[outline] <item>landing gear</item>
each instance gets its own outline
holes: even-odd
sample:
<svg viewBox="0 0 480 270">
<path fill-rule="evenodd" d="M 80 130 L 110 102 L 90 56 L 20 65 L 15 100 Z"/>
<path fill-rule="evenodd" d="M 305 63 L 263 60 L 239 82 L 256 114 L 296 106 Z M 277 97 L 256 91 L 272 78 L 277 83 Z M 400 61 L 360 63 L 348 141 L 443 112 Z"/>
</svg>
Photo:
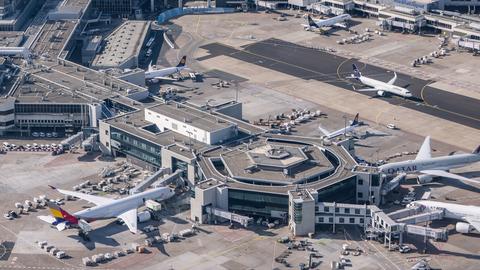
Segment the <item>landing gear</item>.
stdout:
<svg viewBox="0 0 480 270">
<path fill-rule="evenodd" d="M 89 242 L 90 240 L 90 239 L 87 232 L 83 231 L 84 230 L 79 230 L 78 232 L 78 236 L 82 238 L 84 241 Z"/>
</svg>

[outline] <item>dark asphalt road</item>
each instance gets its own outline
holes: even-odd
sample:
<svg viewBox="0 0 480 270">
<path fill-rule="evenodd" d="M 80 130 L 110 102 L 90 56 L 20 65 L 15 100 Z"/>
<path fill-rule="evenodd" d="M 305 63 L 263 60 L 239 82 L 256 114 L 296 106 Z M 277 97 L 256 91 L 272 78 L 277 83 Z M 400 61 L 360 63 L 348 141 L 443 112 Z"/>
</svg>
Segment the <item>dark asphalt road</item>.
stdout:
<svg viewBox="0 0 480 270">
<path fill-rule="evenodd" d="M 201 57 L 196 60 L 201 60 L 220 55 L 225 55 L 306 80 L 316 80 L 331 84 L 347 90 L 353 91 L 353 85 L 358 88 L 363 87 L 354 81 L 345 79 L 352 72 L 352 63 L 356 64 L 361 70 L 363 75 L 384 81 L 388 81 L 393 76 L 392 72 L 382 68 L 362 63 L 354 59 L 349 59 L 295 44 L 275 39 L 270 39 L 245 46 L 241 51 L 218 43 L 209 44 L 202 47 L 210 52 L 209 56 Z M 447 120 L 478 129 L 480 129 L 480 101 L 469 97 L 445 91 L 428 86 L 433 81 L 427 81 L 397 72 L 398 77 L 396 85 L 408 88 L 416 98 L 408 100 L 395 96 L 379 97 L 390 103 L 426 113 Z M 364 95 L 375 96 L 375 92 L 363 92 Z"/>
</svg>

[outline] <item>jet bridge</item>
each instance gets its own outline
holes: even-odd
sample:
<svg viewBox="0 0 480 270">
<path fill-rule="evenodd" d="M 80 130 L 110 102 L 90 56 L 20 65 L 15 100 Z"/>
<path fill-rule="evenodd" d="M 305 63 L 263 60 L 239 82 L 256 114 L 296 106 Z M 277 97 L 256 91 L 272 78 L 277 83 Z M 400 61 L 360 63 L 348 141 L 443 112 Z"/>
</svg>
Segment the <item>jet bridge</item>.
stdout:
<svg viewBox="0 0 480 270">
<path fill-rule="evenodd" d="M 384 184 L 381 190 L 381 194 L 382 196 L 386 196 L 386 195 L 397 187 L 399 186 L 400 182 L 404 180 L 406 176 L 406 173 L 402 173 L 398 175 L 397 176 L 387 183 Z"/>
<path fill-rule="evenodd" d="M 134 188 L 130 189 L 130 194 L 134 194 L 139 193 L 145 190 L 149 187 L 153 185 L 155 188 L 160 187 L 166 186 L 171 183 L 173 182 L 181 176 L 182 170 L 177 170 L 172 174 L 168 175 L 163 178 L 159 180 L 158 179 L 165 174 L 166 174 L 169 169 L 165 168 L 162 168 L 159 170 L 154 174 L 150 176 L 143 181 L 136 185 Z"/>
<path fill-rule="evenodd" d="M 409 207 L 402 209 L 396 211 L 388 214 L 389 217 L 399 223 L 404 225 L 403 231 L 408 233 L 422 236 L 426 236 L 433 239 L 437 241 L 439 240 L 446 241 L 448 238 L 448 233 L 446 229 L 437 229 L 431 228 L 415 225 L 416 224 L 436 220 L 440 220 L 444 218 L 444 209 L 438 209 L 430 210 L 424 209 L 418 205 L 413 207 Z"/>
<path fill-rule="evenodd" d="M 231 221 L 232 222 L 236 222 L 242 225 L 242 226 L 247 227 L 253 223 L 253 218 L 244 216 L 230 212 L 220 209 L 209 206 L 208 205 L 205 209 L 208 214 L 209 214 L 209 219 L 212 216 L 214 216 L 226 219 Z"/>
<path fill-rule="evenodd" d="M 396 221 L 401 223 L 412 224 L 416 224 L 430 221 L 443 219 L 444 215 L 444 211 L 443 209 L 439 209 L 437 210 L 429 211 L 414 215 L 398 219 Z"/>
<path fill-rule="evenodd" d="M 418 235 L 422 236 L 426 236 L 430 238 L 432 238 L 436 241 L 446 241 L 448 238 L 448 232 L 446 229 L 432 228 L 415 225 L 407 224 L 405 227 L 405 231 L 410 234 Z"/>
</svg>

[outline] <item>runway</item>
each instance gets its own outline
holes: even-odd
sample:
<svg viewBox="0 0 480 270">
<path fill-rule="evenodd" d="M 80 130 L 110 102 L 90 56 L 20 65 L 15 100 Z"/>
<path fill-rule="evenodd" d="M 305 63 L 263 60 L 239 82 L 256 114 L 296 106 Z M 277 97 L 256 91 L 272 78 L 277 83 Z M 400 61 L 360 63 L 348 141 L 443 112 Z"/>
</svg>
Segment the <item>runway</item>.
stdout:
<svg viewBox="0 0 480 270">
<path fill-rule="evenodd" d="M 357 88 L 366 88 L 354 81 L 346 78 L 352 71 L 352 64 L 356 63 L 363 75 L 387 82 L 394 76 L 392 72 L 376 66 L 366 64 L 354 59 L 350 59 L 334 55 L 330 53 L 321 51 L 276 39 L 270 39 L 245 46 L 240 50 L 218 43 L 213 43 L 200 47 L 209 51 L 210 55 L 196 59 L 200 61 L 213 57 L 224 55 L 306 80 L 315 80 L 330 84 L 353 92 L 353 84 Z M 391 104 L 405 107 L 480 130 L 480 100 L 434 88 L 429 86 L 435 81 L 427 81 L 397 72 L 398 78 L 395 84 L 409 89 L 416 98 L 406 99 L 397 96 L 377 97 L 385 100 Z M 362 94 L 372 97 L 377 94 L 374 92 L 362 92 Z"/>
</svg>

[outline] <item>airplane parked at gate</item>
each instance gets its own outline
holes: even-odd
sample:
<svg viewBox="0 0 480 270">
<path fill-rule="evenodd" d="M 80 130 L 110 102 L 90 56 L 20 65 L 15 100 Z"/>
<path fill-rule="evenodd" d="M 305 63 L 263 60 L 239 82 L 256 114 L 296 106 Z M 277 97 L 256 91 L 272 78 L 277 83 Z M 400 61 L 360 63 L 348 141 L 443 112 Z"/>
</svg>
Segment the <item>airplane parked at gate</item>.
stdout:
<svg viewBox="0 0 480 270">
<path fill-rule="evenodd" d="M 118 218 L 122 219 L 132 233 L 137 233 L 137 208 L 144 204 L 146 200 L 152 199 L 163 200 L 173 197 L 174 193 L 170 188 L 163 187 L 152 189 L 136 194 L 116 200 L 114 199 L 65 190 L 60 189 L 50 186 L 53 189 L 63 194 L 79 198 L 95 204 L 96 206 L 71 214 L 64 210 L 54 203 L 48 201 L 48 206 L 53 216 L 38 216 L 38 218 L 55 226 L 60 232 L 70 226 L 79 226 L 81 221 L 90 222 L 103 219 Z"/>
<path fill-rule="evenodd" d="M 349 20 L 351 20 L 351 16 L 348 14 L 342 14 L 334 17 L 321 20 L 316 20 L 312 19 L 309 14 L 307 17 L 308 24 L 302 24 L 302 25 L 306 31 L 324 31 L 323 28 L 333 27 L 337 27 L 347 29 L 348 27 L 346 23 L 345 22 Z"/>
<path fill-rule="evenodd" d="M 160 81 L 161 80 L 169 80 L 169 81 L 173 80 L 170 76 L 174 74 L 178 73 L 183 70 L 188 68 L 186 65 L 186 56 L 183 56 L 177 66 L 160 69 L 155 69 L 151 66 L 151 62 L 149 65 L 148 69 L 145 73 L 145 80 L 152 81 L 150 82 L 156 83 Z"/>
<path fill-rule="evenodd" d="M 357 113 L 353 121 L 352 121 L 345 127 L 341 129 L 331 132 L 328 131 L 320 126 L 319 125 L 319 130 L 324 134 L 326 138 L 331 139 L 335 137 L 339 136 L 343 134 L 350 133 L 354 132 L 355 128 L 359 126 L 360 125 L 359 118 L 359 114 Z"/>
<path fill-rule="evenodd" d="M 394 76 L 391 80 L 387 82 L 383 82 L 375 79 L 364 76 L 360 72 L 355 64 L 352 64 L 353 68 L 353 74 L 347 78 L 355 79 L 360 81 L 363 84 L 373 88 L 357 89 L 353 89 L 359 92 L 367 92 L 376 91 L 378 96 L 385 96 L 387 93 L 397 95 L 406 98 L 412 98 L 413 96 L 411 92 L 405 88 L 393 85 L 397 79 L 397 75 L 394 71 Z"/>
<path fill-rule="evenodd" d="M 421 174 L 417 177 L 420 184 L 432 182 L 433 177 L 446 177 L 468 182 L 480 183 L 480 181 L 476 181 L 459 175 L 448 172 L 448 170 L 465 166 L 472 163 L 479 162 L 480 160 L 480 145 L 470 154 L 456 154 L 447 156 L 435 157 L 431 157 L 430 136 L 427 136 L 424 141 L 415 159 L 416 160 L 410 160 L 390 163 L 379 166 L 379 172 L 390 175 L 401 173 L 416 174 Z"/>
<path fill-rule="evenodd" d="M 470 233 L 474 231 L 480 232 L 480 207 L 471 205 L 463 205 L 441 202 L 425 200 L 418 200 L 420 201 L 415 201 L 410 204 L 411 206 L 415 206 L 419 205 L 427 208 L 434 209 L 444 209 L 444 214 L 446 218 L 457 219 L 455 220 L 467 221 L 465 222 L 457 222 L 455 227 L 457 232 L 464 233 Z"/>
</svg>

